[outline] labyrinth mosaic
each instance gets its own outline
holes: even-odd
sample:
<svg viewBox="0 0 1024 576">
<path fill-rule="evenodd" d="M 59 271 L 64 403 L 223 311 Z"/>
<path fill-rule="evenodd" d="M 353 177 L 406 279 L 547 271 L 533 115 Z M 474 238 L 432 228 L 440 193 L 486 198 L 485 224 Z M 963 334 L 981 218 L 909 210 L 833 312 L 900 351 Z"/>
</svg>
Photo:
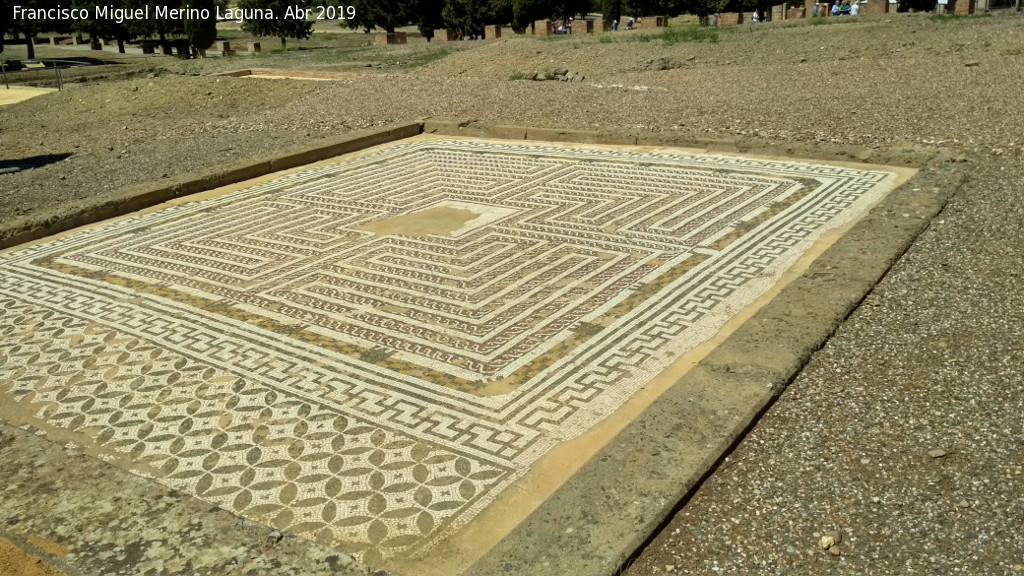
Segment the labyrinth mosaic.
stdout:
<svg viewBox="0 0 1024 576">
<path fill-rule="evenodd" d="M 232 193 L 116 221 L 0 256 L 0 402 L 15 402 L 29 412 L 40 430 L 56 428 L 88 436 L 112 462 L 126 455 L 133 470 L 254 520 L 360 554 L 367 563 L 414 555 L 465 524 L 555 445 L 584 433 L 685 352 L 712 336 L 731 316 L 769 289 L 824 231 L 845 225 L 889 190 L 895 180 L 891 173 L 808 164 L 661 151 L 470 140 L 416 139 L 373 149 Z"/>
</svg>

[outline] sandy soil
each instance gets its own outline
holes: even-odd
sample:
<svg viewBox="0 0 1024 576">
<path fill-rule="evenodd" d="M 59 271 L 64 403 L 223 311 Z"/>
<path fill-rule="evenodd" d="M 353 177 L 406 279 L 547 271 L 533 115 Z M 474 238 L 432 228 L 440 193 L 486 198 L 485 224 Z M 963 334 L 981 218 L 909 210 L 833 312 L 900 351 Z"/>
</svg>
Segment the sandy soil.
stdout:
<svg viewBox="0 0 1024 576">
<path fill-rule="evenodd" d="M 65 576 L 63 572 L 43 562 L 40 558 L 27 554 L 6 540 L 0 538 L 0 573 L 10 576 Z"/>
<path fill-rule="evenodd" d="M 20 86 L 13 86 L 8 89 L 0 90 L 0 106 L 14 104 L 38 96 L 50 93 L 54 89 L 42 88 L 36 88 Z"/>
</svg>

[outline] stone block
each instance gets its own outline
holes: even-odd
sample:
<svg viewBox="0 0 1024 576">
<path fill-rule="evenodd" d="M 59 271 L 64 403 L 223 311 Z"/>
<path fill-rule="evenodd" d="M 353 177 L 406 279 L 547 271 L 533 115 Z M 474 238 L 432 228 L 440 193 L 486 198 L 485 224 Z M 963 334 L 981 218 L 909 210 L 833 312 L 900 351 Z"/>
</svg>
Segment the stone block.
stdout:
<svg viewBox="0 0 1024 576">
<path fill-rule="evenodd" d="M 526 138 L 527 132 L 527 128 L 524 126 L 510 125 L 496 125 L 490 130 L 494 137 L 503 139 L 522 140 Z"/>
<path fill-rule="evenodd" d="M 457 40 L 457 34 L 455 30 L 451 29 L 435 29 L 434 32 L 433 41 L 446 42 L 451 42 Z"/>
<path fill-rule="evenodd" d="M 249 52 L 254 54 L 256 53 L 260 53 L 261 51 L 261 44 L 258 42 L 251 42 L 248 44 Z"/>
<path fill-rule="evenodd" d="M 648 16 L 642 18 L 640 22 L 640 29 L 650 29 L 664 27 L 666 24 L 666 19 L 661 16 Z"/>
<path fill-rule="evenodd" d="M 549 128 L 527 128 L 526 139 L 532 140 L 583 143 L 598 143 L 600 140 L 600 133 L 594 130 L 581 130 Z"/>
<path fill-rule="evenodd" d="M 792 7 L 788 9 L 786 16 L 786 20 L 795 19 L 800 19 L 805 18 L 805 9 L 802 5 L 798 7 Z"/>
<path fill-rule="evenodd" d="M 471 121 L 467 120 L 435 119 L 426 119 L 423 125 L 423 133 L 430 134 L 453 135 L 458 134 L 462 126 Z"/>
<path fill-rule="evenodd" d="M 490 40 L 499 39 L 501 36 L 501 25 L 489 25 L 485 27 L 485 39 Z"/>
<path fill-rule="evenodd" d="M 720 13 L 718 16 L 718 25 L 721 27 L 738 25 L 743 22 L 743 13 L 734 13 L 730 12 L 728 13 Z"/>
<path fill-rule="evenodd" d="M 594 21 L 587 19 L 581 19 L 573 21 L 572 26 L 572 35 L 579 35 L 592 34 L 594 31 Z"/>
<path fill-rule="evenodd" d="M 407 34 L 404 32 L 394 32 L 396 33 L 377 34 L 374 39 L 375 44 L 379 46 L 387 45 L 406 44 L 407 42 Z"/>
<path fill-rule="evenodd" d="M 550 36 L 553 32 L 553 24 L 551 20 L 544 19 L 546 20 L 538 20 L 534 22 L 534 34 L 537 36 Z"/>
<path fill-rule="evenodd" d="M 867 4 L 863 7 L 862 12 L 863 15 L 880 15 L 888 13 L 889 5 L 888 0 L 868 0 Z"/>
<path fill-rule="evenodd" d="M 955 0 L 953 7 L 953 14 L 964 16 L 974 14 L 976 7 L 975 0 Z"/>
</svg>

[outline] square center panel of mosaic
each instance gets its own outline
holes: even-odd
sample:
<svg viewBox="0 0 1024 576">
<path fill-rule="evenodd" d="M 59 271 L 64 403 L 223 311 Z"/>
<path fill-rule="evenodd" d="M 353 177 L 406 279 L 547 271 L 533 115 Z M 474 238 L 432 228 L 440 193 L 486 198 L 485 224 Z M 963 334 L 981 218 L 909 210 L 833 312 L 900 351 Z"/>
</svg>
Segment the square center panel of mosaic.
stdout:
<svg viewBox="0 0 1024 576">
<path fill-rule="evenodd" d="M 146 475 L 252 519 L 363 555 L 369 563 L 415 554 L 464 525 L 556 444 L 584 433 L 687 351 L 709 338 L 732 316 L 770 288 L 821 234 L 846 223 L 887 192 L 895 178 L 889 172 L 674 152 L 466 140 L 419 139 L 368 150 L 225 195 L 123 219 L 0 256 L 0 401 L 22 406 L 32 426 L 77 434 L 93 454 Z"/>
</svg>

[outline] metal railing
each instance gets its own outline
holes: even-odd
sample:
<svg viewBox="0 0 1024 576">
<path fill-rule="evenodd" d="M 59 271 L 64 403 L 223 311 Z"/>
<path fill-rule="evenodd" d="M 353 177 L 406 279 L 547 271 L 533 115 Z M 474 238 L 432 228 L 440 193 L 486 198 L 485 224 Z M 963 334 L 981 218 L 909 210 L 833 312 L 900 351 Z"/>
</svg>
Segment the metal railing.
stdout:
<svg viewBox="0 0 1024 576">
<path fill-rule="evenodd" d="M 43 64 L 45 68 L 53 68 L 55 79 L 58 90 L 63 90 L 63 80 L 62 69 L 92 65 L 91 64 L 73 60 L 47 58 L 47 59 L 24 60 L 23 63 L 39 63 Z M 3 76 L 6 89 L 10 89 L 8 74 L 5 61 L 0 61 L 0 70 Z M 30 68 L 20 70 L 24 72 L 35 70 Z"/>
</svg>

